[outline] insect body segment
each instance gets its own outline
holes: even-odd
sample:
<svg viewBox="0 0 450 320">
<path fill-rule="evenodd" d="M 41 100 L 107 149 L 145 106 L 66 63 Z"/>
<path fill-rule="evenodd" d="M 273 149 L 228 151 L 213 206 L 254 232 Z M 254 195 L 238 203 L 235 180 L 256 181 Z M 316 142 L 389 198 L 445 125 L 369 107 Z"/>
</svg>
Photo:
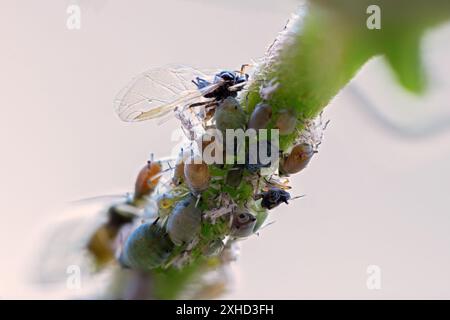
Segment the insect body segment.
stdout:
<svg viewBox="0 0 450 320">
<path fill-rule="evenodd" d="M 262 129 L 266 129 L 268 125 L 271 120 L 272 114 L 272 109 L 270 105 L 266 103 L 258 103 L 252 113 L 249 120 L 248 124 L 248 128 L 255 129 L 255 130 Z"/>
<path fill-rule="evenodd" d="M 208 166 L 205 162 L 199 163 L 194 163 L 186 163 L 184 166 L 184 175 L 186 182 L 192 193 L 197 194 L 204 190 L 208 188 L 211 177 Z"/>
<path fill-rule="evenodd" d="M 316 152 L 311 145 L 306 143 L 302 143 L 295 146 L 288 155 L 283 156 L 280 161 L 279 169 L 281 174 L 287 175 L 297 173 L 304 169 L 308 164 Z"/>
<path fill-rule="evenodd" d="M 156 222 L 142 224 L 130 234 L 126 242 L 119 260 L 124 266 L 142 270 L 149 270 L 160 266 L 165 263 L 172 251 L 174 245 L 165 231 Z"/>
<path fill-rule="evenodd" d="M 244 111 L 239 103 L 234 97 L 228 97 L 221 102 L 215 112 L 214 118 L 215 120 L 215 124 L 218 130 L 222 131 L 225 138 L 226 129 L 244 129 L 247 122 L 246 115 Z"/>
<path fill-rule="evenodd" d="M 136 180 L 135 187 L 134 200 L 138 201 L 142 198 L 150 195 L 155 189 L 160 179 L 161 175 L 162 168 L 160 163 L 156 161 L 149 161 L 140 171 Z"/>
<path fill-rule="evenodd" d="M 197 198 L 190 196 L 188 198 L 180 202 L 176 205 L 168 219 L 166 228 L 170 238 L 174 244 L 179 245 L 185 244 L 191 241 L 199 234 L 201 226 L 201 211 L 196 205 Z"/>
</svg>

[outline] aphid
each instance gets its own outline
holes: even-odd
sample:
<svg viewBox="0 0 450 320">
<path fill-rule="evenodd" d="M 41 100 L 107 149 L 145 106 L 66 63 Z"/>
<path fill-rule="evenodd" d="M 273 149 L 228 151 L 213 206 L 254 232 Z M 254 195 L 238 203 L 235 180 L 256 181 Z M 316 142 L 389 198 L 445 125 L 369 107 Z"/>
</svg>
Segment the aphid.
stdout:
<svg viewBox="0 0 450 320">
<path fill-rule="evenodd" d="M 223 250 L 225 246 L 222 240 L 220 239 L 216 239 L 209 243 L 203 252 L 204 255 L 208 257 L 218 256 Z"/>
<path fill-rule="evenodd" d="M 215 84 L 218 87 L 210 92 L 204 94 L 204 98 L 213 98 L 220 101 L 228 97 L 237 97 L 237 91 L 241 90 L 247 81 L 249 76 L 243 72 L 247 65 L 242 65 L 241 71 L 237 72 L 233 71 L 221 71 L 215 75 L 212 83 L 205 80 L 199 77 L 196 77 L 196 81 L 192 81 L 197 87 L 200 90 L 207 88 Z"/>
<path fill-rule="evenodd" d="M 286 110 L 280 111 L 278 117 L 276 121 L 275 128 L 279 129 L 279 134 L 282 135 L 287 135 L 293 133 L 296 128 L 297 124 L 297 116 L 294 110 L 290 109 L 291 110 Z"/>
<path fill-rule="evenodd" d="M 252 113 L 250 117 L 250 119 L 248 123 L 248 128 L 255 129 L 255 130 L 268 128 L 267 127 L 272 117 L 272 108 L 269 104 L 265 103 L 258 103 Z"/>
<path fill-rule="evenodd" d="M 174 246 L 167 233 L 156 222 L 142 224 L 133 231 L 126 241 L 122 252 L 120 256 L 119 260 L 123 266 L 136 269 L 145 270 L 153 269 L 162 265 L 166 262 Z"/>
<path fill-rule="evenodd" d="M 158 216 L 162 218 L 163 218 L 169 215 L 172 210 L 174 206 L 175 201 L 173 195 L 166 193 L 159 195 L 156 201 L 158 209 Z"/>
<path fill-rule="evenodd" d="M 238 212 L 233 215 L 233 217 L 232 224 L 230 232 L 230 236 L 237 238 L 247 237 L 254 233 L 253 232 L 257 219 L 250 213 L 248 212 Z"/>
<path fill-rule="evenodd" d="M 159 195 L 156 199 L 156 202 L 158 214 L 160 218 L 163 218 L 169 216 L 176 204 L 190 192 L 186 188 L 186 191 L 178 191 L 172 190 Z"/>
<path fill-rule="evenodd" d="M 298 173 L 306 167 L 316 152 L 313 147 L 313 146 L 307 143 L 302 143 L 293 147 L 293 148 L 289 154 L 284 156 L 280 159 L 279 170 L 281 174 L 286 175 Z"/>
<path fill-rule="evenodd" d="M 146 165 L 142 168 L 138 175 L 136 180 L 135 187 L 134 199 L 137 203 L 143 198 L 149 196 L 155 189 L 160 179 L 161 175 L 162 167 L 160 162 L 156 161 L 148 161 Z"/>
<path fill-rule="evenodd" d="M 176 187 L 184 182 L 184 165 L 185 165 L 183 160 L 181 160 L 177 162 L 174 169 L 174 173 L 172 178 L 172 182 Z"/>
<path fill-rule="evenodd" d="M 225 181 L 227 185 L 231 187 L 235 187 L 235 188 L 239 186 L 243 178 L 244 167 L 236 167 L 228 170 Z"/>
<path fill-rule="evenodd" d="M 214 118 L 216 127 L 219 130 L 223 133 L 225 138 L 226 129 L 244 129 L 246 125 L 247 121 L 246 115 L 239 102 L 233 97 L 226 97 L 219 105 L 215 112 Z"/>
<path fill-rule="evenodd" d="M 97 266 L 101 267 L 113 260 L 115 254 L 114 241 L 122 226 L 133 221 L 133 220 L 137 215 L 135 207 L 125 204 L 118 204 L 110 207 L 108 211 L 108 221 L 99 227 L 90 238 L 86 247 L 93 257 Z"/>
<path fill-rule="evenodd" d="M 191 241 L 199 234 L 201 226 L 201 210 L 196 205 L 197 198 L 190 196 L 188 198 L 182 201 L 178 202 L 168 219 L 166 228 L 170 238 L 175 245 L 182 245 Z"/>
<path fill-rule="evenodd" d="M 190 163 L 186 163 L 184 167 L 184 174 L 186 182 L 189 188 L 194 194 L 198 194 L 208 188 L 211 177 L 208 166 L 207 164 L 203 162 L 198 164 L 193 161 Z"/>
<path fill-rule="evenodd" d="M 163 68 L 156 68 L 142 74 L 133 79 L 130 84 L 119 93 L 115 100 L 115 107 L 117 115 L 124 121 L 142 121 L 163 116 L 178 108 L 186 109 L 198 106 L 211 107 L 216 105 L 225 98 L 237 96 L 238 91 L 242 90 L 247 82 L 249 76 L 243 72 L 246 65 L 242 65 L 241 71 L 221 71 L 216 73 L 211 77 L 200 71 L 190 67 L 184 66 L 178 66 Z M 212 77 L 211 81 L 205 80 Z"/>
<path fill-rule="evenodd" d="M 288 204 L 288 200 L 292 199 L 291 198 L 290 194 L 286 191 L 278 188 L 270 188 L 270 189 L 259 194 L 258 193 L 255 197 L 255 201 L 257 199 L 262 199 L 261 203 L 261 207 L 264 208 L 268 209 L 272 209 L 276 207 L 280 204 L 284 202 L 284 203 Z"/>
</svg>

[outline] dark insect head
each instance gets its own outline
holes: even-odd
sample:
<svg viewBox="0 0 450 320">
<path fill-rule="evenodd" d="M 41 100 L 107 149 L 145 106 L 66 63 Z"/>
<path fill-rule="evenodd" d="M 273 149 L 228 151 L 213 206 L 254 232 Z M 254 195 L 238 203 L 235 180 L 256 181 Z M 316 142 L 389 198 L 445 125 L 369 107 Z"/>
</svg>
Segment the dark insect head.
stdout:
<svg viewBox="0 0 450 320">
<path fill-rule="evenodd" d="M 234 72 L 228 71 L 220 71 L 216 76 L 228 82 L 234 82 L 237 76 Z"/>
<path fill-rule="evenodd" d="M 228 71 L 224 70 L 226 71 L 222 71 L 217 74 L 216 73 L 216 77 L 221 79 L 225 81 L 231 86 L 242 83 L 248 81 L 249 75 L 244 73 L 241 74 L 240 72 Z"/>
<path fill-rule="evenodd" d="M 289 193 L 286 191 L 279 188 L 272 188 L 262 194 L 262 200 L 261 204 L 263 208 L 272 209 L 276 207 L 283 202 L 287 204 L 291 197 Z"/>
</svg>

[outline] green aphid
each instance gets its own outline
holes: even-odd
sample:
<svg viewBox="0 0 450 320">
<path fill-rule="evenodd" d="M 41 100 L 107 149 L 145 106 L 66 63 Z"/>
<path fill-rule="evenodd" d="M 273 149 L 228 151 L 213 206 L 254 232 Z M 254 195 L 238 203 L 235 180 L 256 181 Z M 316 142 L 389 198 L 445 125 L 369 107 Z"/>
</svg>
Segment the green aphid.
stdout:
<svg viewBox="0 0 450 320">
<path fill-rule="evenodd" d="M 172 242 L 176 245 L 181 245 L 186 244 L 193 240 L 200 232 L 201 228 L 201 210 L 196 206 L 197 198 L 190 196 L 187 198 L 177 203 L 169 217 L 167 222 L 166 229 Z"/>
<path fill-rule="evenodd" d="M 232 97 L 228 97 L 222 101 L 216 109 L 214 117 L 216 126 L 224 135 L 226 133 L 226 129 L 244 129 L 247 122 L 247 118 L 246 114 L 236 99 Z"/>
<path fill-rule="evenodd" d="M 165 263 L 171 252 L 174 247 L 174 245 L 165 232 L 156 222 L 152 223 L 146 223 L 141 225 L 136 229 L 132 233 L 128 238 L 125 244 L 119 260 L 123 266 L 135 269 L 146 270 L 153 269 L 162 265 Z"/>
<path fill-rule="evenodd" d="M 243 178 L 243 174 L 244 168 L 240 167 L 230 168 L 229 170 L 226 177 L 226 184 L 231 187 L 237 188 L 241 183 Z"/>
</svg>

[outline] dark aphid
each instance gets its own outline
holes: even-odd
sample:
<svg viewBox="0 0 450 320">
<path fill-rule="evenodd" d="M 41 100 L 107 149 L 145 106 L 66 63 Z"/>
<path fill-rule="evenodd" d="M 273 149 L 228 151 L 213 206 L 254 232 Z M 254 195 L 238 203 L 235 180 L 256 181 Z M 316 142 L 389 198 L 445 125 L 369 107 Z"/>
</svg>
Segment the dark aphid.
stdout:
<svg viewBox="0 0 450 320">
<path fill-rule="evenodd" d="M 251 235 L 252 234 L 256 223 L 256 219 L 251 213 L 247 212 L 236 212 L 233 217 L 231 230 L 230 232 L 230 236 L 238 238 L 247 237 Z"/>
<path fill-rule="evenodd" d="M 294 146 L 292 150 L 289 154 L 284 156 L 280 159 L 279 170 L 281 174 L 286 175 L 298 173 L 306 167 L 316 152 L 311 144 L 303 143 Z"/>
<path fill-rule="evenodd" d="M 191 108 L 203 106 L 206 112 L 206 117 L 210 117 L 219 103 L 229 97 L 236 97 L 239 91 L 243 89 L 247 82 L 249 77 L 244 71 L 247 65 L 243 65 L 240 71 L 222 71 L 214 75 L 211 81 L 205 80 L 208 78 L 208 74 L 187 66 L 175 66 L 164 68 L 154 68 L 134 78 L 127 87 L 120 91 L 115 100 L 115 106 L 116 112 L 123 121 L 143 121 L 162 117 L 175 110 L 181 111 L 187 108 Z"/>
<path fill-rule="evenodd" d="M 170 238 L 174 244 L 179 245 L 190 242 L 200 233 L 201 223 L 201 210 L 196 205 L 197 199 L 190 195 L 188 198 L 179 202 L 175 207 L 169 217 L 166 228 Z"/>
<path fill-rule="evenodd" d="M 119 260 L 123 266 L 136 269 L 145 270 L 149 270 L 160 266 L 164 264 L 168 258 L 174 246 L 167 233 L 155 222 L 153 223 L 146 223 L 141 225 L 133 231 L 126 241 Z"/>
<path fill-rule="evenodd" d="M 110 207 L 108 211 L 108 218 L 107 222 L 100 226 L 90 238 L 87 245 L 87 249 L 92 255 L 97 266 L 101 267 L 113 260 L 115 251 L 114 242 L 122 226 L 128 223 L 131 223 L 136 216 L 136 208 L 126 204 L 118 204 Z"/>
<path fill-rule="evenodd" d="M 249 76 L 242 71 L 245 66 L 241 67 L 241 72 L 229 71 L 222 71 L 216 74 L 212 83 L 202 78 L 198 77 L 193 82 L 201 92 L 202 88 L 203 89 L 215 84 L 220 84 L 217 88 L 212 91 L 204 95 L 205 98 L 212 98 L 219 101 L 224 99 L 228 97 L 236 97 L 238 92 L 242 89 L 244 85 L 248 80 Z"/>
<path fill-rule="evenodd" d="M 278 117 L 276 121 L 275 128 L 279 129 L 279 134 L 282 135 L 287 135 L 293 133 L 297 125 L 297 116 L 294 110 L 292 109 L 290 110 L 286 110 L 280 111 Z"/>
<path fill-rule="evenodd" d="M 203 191 L 208 188 L 210 181 L 211 177 L 208 165 L 204 162 L 196 164 L 192 159 L 191 163 L 186 163 L 184 166 L 184 177 L 188 186 L 192 193 L 197 194 Z"/>
<path fill-rule="evenodd" d="M 252 113 L 250 117 L 250 119 L 248 123 L 248 128 L 255 129 L 255 130 L 268 128 L 267 127 L 272 117 L 272 109 L 270 105 L 266 103 L 258 103 Z"/>
<path fill-rule="evenodd" d="M 134 197 L 135 201 L 138 201 L 144 197 L 149 196 L 155 189 L 159 181 L 162 168 L 160 163 L 157 161 L 148 161 L 146 165 L 142 168 L 137 177 L 135 185 L 135 192 Z"/>
<path fill-rule="evenodd" d="M 262 198 L 261 204 L 261 208 L 272 209 L 276 207 L 283 202 L 287 204 L 291 197 L 289 193 L 287 191 L 277 188 L 271 188 L 267 191 L 265 191 L 255 196 L 256 200 Z"/>
<path fill-rule="evenodd" d="M 244 167 L 236 167 L 235 168 L 231 168 L 228 172 L 225 181 L 228 186 L 233 187 L 235 188 L 239 186 L 243 178 Z"/>
</svg>

